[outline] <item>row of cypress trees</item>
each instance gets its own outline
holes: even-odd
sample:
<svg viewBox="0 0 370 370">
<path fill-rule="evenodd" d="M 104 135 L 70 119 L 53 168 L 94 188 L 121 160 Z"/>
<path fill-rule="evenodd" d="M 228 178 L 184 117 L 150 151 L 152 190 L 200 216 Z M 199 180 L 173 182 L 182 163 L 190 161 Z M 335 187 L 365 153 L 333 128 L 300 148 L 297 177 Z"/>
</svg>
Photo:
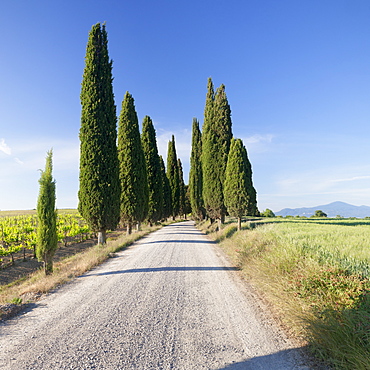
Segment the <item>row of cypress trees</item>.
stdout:
<svg viewBox="0 0 370 370">
<path fill-rule="evenodd" d="M 98 23 L 90 31 L 86 50 L 85 65 L 80 98 L 82 107 L 80 135 L 80 181 L 78 209 L 93 231 L 98 232 L 98 243 L 104 244 L 106 231 L 115 229 L 120 221 L 127 226 L 127 232 L 131 233 L 133 224 L 139 224 L 145 220 L 151 224 L 171 216 L 186 215 L 190 208 L 195 219 L 211 218 L 223 221 L 227 213 L 238 218 L 238 228 L 242 216 L 246 214 L 253 215 L 257 213 L 256 193 L 252 181 L 252 172 L 246 149 L 241 140 L 232 138 L 231 113 L 223 84 L 215 93 L 211 78 L 208 79 L 202 134 L 197 119 L 193 119 L 192 140 L 188 194 L 191 205 L 187 205 L 187 188 L 184 183 L 181 159 L 177 158 L 174 135 L 168 144 L 167 163 L 167 173 L 162 156 L 158 154 L 155 130 L 150 116 L 144 116 L 141 136 L 133 96 L 127 91 L 124 97 L 119 118 L 117 135 L 117 121 L 112 82 L 112 63 L 108 55 L 108 41 L 105 26 Z M 47 155 L 45 168 L 40 177 L 40 190 L 37 208 L 40 226 L 38 232 L 38 258 L 44 261 L 46 273 L 52 273 L 52 258 L 57 246 L 56 236 L 55 181 L 52 177 L 52 150 Z"/>
<path fill-rule="evenodd" d="M 131 233 L 132 226 L 146 220 L 151 224 L 171 216 L 174 218 L 184 210 L 185 188 L 182 171 L 181 161 L 177 159 L 174 135 L 168 145 L 167 170 L 166 174 L 163 159 L 158 153 L 155 130 L 151 119 L 148 115 L 143 119 L 141 136 L 133 98 L 129 92 L 125 94 L 120 112 L 117 132 L 117 121 L 112 82 L 112 61 L 108 60 L 107 33 L 104 24 L 97 23 L 90 31 L 86 50 L 85 65 L 80 98 L 82 107 L 80 135 L 80 181 L 78 209 L 91 228 L 98 233 L 98 243 L 104 244 L 106 231 L 115 229 L 120 221 L 127 226 L 127 232 Z"/>
<path fill-rule="evenodd" d="M 191 207 L 193 216 L 200 220 L 208 216 L 212 221 L 216 219 L 223 224 L 226 215 L 229 214 L 238 218 L 238 227 L 240 228 L 241 217 L 245 215 L 254 215 L 258 213 L 255 187 L 253 187 L 251 166 L 246 149 L 241 139 L 233 138 L 232 131 L 231 111 L 223 84 L 215 91 L 211 77 L 208 81 L 202 132 L 200 130 L 198 120 L 194 118 L 192 129 L 192 146 L 190 162 L 189 188 Z"/>
</svg>

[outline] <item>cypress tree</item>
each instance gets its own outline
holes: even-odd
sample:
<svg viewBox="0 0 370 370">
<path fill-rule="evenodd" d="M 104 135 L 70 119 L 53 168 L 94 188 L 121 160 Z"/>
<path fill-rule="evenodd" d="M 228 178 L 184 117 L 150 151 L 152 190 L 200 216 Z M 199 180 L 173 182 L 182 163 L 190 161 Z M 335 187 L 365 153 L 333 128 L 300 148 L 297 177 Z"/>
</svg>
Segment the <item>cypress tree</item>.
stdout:
<svg viewBox="0 0 370 370">
<path fill-rule="evenodd" d="M 37 205 L 37 215 L 38 219 L 37 236 L 37 242 L 36 253 L 39 261 L 43 261 L 45 274 L 48 275 L 53 272 L 53 257 L 57 247 L 57 227 L 56 225 L 57 213 L 55 208 L 56 196 L 55 192 L 56 186 L 52 176 L 52 150 L 47 153 L 45 170 L 41 172 L 41 176 L 39 180 L 40 187 Z"/>
<path fill-rule="evenodd" d="M 126 92 L 122 103 L 122 107 L 119 119 L 118 136 L 118 154 L 120 169 L 121 199 L 120 204 L 120 212 L 121 222 L 125 223 L 127 227 L 127 233 L 130 235 L 133 223 L 137 222 L 139 224 L 146 218 L 148 211 L 148 197 L 149 195 L 145 159 L 142 147 L 137 114 L 135 109 L 134 100 L 130 93 Z"/>
<path fill-rule="evenodd" d="M 180 188 L 179 173 L 177 157 L 175 143 L 175 139 L 173 134 L 172 139 L 168 144 L 167 161 L 167 177 L 168 177 L 171 189 L 172 213 L 173 221 L 179 213 L 180 207 Z"/>
<path fill-rule="evenodd" d="M 214 122 L 214 101 L 215 97 L 214 90 L 214 86 L 211 78 L 208 78 L 207 89 L 206 100 L 205 104 L 204 117 L 203 131 L 203 135 L 207 135 L 209 130 L 210 130 Z"/>
<path fill-rule="evenodd" d="M 218 219 L 221 224 L 226 214 L 226 208 L 224 204 L 223 191 L 223 185 L 225 178 L 225 173 L 228 154 L 232 135 L 231 130 L 231 111 L 227 99 L 224 84 L 217 89 L 216 95 L 214 95 L 213 85 L 211 79 L 209 79 L 206 100 L 202 139 L 202 159 L 203 181 L 203 198 L 207 214 L 212 219 Z"/>
<path fill-rule="evenodd" d="M 151 225 L 161 219 L 163 208 L 163 193 L 160 163 L 157 146 L 155 130 L 151 119 L 149 116 L 145 116 L 143 122 L 141 139 L 143 148 L 147 171 L 148 186 L 149 190 L 148 213 L 147 219 Z"/>
<path fill-rule="evenodd" d="M 247 212 L 247 215 L 254 216 L 259 216 L 259 211 L 257 205 L 257 193 L 255 187 L 253 186 L 252 173 L 252 167 L 248 157 L 247 151 L 245 146 L 243 144 L 242 146 L 242 151 L 244 159 L 244 161 L 246 164 L 246 168 L 248 183 L 249 196 L 249 200 Z"/>
<path fill-rule="evenodd" d="M 109 59 L 107 45 L 108 41 L 105 26 L 98 23 L 90 30 L 86 51 L 85 64 L 80 98 L 81 97 L 82 112 L 80 134 L 80 175 L 79 202 L 78 209 L 92 230 L 98 233 L 98 244 L 106 244 L 106 231 L 115 229 L 119 222 L 120 214 L 120 192 L 118 159 L 116 141 L 117 137 L 116 120 L 116 109 L 114 101 L 112 82 L 112 63 Z"/>
<path fill-rule="evenodd" d="M 161 220 L 162 219 L 164 220 L 171 216 L 172 212 L 171 190 L 171 189 L 168 177 L 167 177 L 163 158 L 161 155 L 160 157 L 161 175 L 162 179 L 163 197 L 163 207 Z"/>
<path fill-rule="evenodd" d="M 201 133 L 199 127 L 199 123 L 197 119 L 193 117 L 192 130 L 192 145 L 190 162 L 189 185 L 189 195 L 191 207 L 191 211 L 194 218 L 201 221 L 204 217 L 204 210 L 203 197 L 202 193 L 203 189 L 202 162 L 201 164 L 202 144 L 202 140 Z"/>
<path fill-rule="evenodd" d="M 248 214 L 253 216 L 256 208 L 256 193 L 252 183 L 251 172 L 251 166 L 247 156 L 247 152 L 241 139 L 232 139 L 226 170 L 226 176 L 224 188 L 225 203 L 228 211 L 231 216 L 237 217 L 238 221 L 238 231 L 241 227 L 241 216 Z"/>
<path fill-rule="evenodd" d="M 231 119 L 231 110 L 227 98 L 225 90 L 225 86 L 223 84 L 216 90 L 214 109 L 214 117 L 215 127 L 217 131 L 220 150 L 219 155 L 220 170 L 220 174 L 222 185 L 225 180 L 225 175 L 228 158 L 232 136 L 232 132 L 231 128 L 232 124 Z"/>
<path fill-rule="evenodd" d="M 182 218 L 183 215 L 186 220 L 186 194 L 185 185 L 183 177 L 183 173 L 182 164 L 180 158 L 178 158 L 178 162 L 179 180 L 179 214 Z"/>
<path fill-rule="evenodd" d="M 189 185 L 185 185 L 185 214 L 188 214 L 192 212 L 191 206 L 190 197 Z"/>
</svg>

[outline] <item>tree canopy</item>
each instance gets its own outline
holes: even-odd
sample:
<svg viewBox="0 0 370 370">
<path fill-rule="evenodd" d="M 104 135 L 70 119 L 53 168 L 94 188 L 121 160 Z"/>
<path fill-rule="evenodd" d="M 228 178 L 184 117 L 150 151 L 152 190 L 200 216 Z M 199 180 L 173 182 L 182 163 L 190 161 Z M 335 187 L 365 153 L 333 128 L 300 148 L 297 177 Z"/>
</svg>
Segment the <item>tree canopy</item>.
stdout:
<svg viewBox="0 0 370 370">
<path fill-rule="evenodd" d="M 241 139 L 232 139 L 230 151 L 226 169 L 226 177 L 224 186 L 225 204 L 230 215 L 238 218 L 238 227 L 240 230 L 240 223 L 241 217 L 245 215 L 250 207 L 251 191 L 249 177 L 243 144 Z"/>
<path fill-rule="evenodd" d="M 57 235 L 57 224 L 56 226 L 57 213 L 55 208 L 56 198 L 56 186 L 55 181 L 52 176 L 52 149 L 47 154 L 45 167 L 45 171 L 41 171 L 41 176 L 39 180 L 40 187 L 37 205 L 37 215 L 38 219 L 37 236 L 37 244 L 36 253 L 39 260 L 44 262 L 44 270 L 47 275 L 53 273 L 53 257 L 57 247 L 58 238 Z"/>
<path fill-rule="evenodd" d="M 118 136 L 118 154 L 120 169 L 121 199 L 120 202 L 120 213 L 121 221 L 127 225 L 127 232 L 131 234 L 131 227 L 134 222 L 141 223 L 146 218 L 148 211 L 148 199 L 149 195 L 146 166 L 144 154 L 142 147 L 138 121 L 133 96 L 127 91 L 123 100 L 119 119 Z"/>
<path fill-rule="evenodd" d="M 226 213 L 226 208 L 224 202 L 224 193 L 223 189 L 227 159 L 229 151 L 232 134 L 231 129 L 231 111 L 227 99 L 224 84 L 219 87 L 215 95 L 212 81 L 209 77 L 208 82 L 204 115 L 204 121 L 202 133 L 202 161 L 203 183 L 203 198 L 206 211 L 208 215 L 211 219 L 218 219 L 222 223 Z"/>
<path fill-rule="evenodd" d="M 116 141 L 117 137 L 116 118 L 116 109 L 114 101 L 112 82 L 112 63 L 109 59 L 107 33 L 104 26 L 97 23 L 90 31 L 86 50 L 85 65 L 83 76 L 81 92 L 81 101 L 82 109 L 80 135 L 80 173 L 79 202 L 78 209 L 89 225 L 92 230 L 98 232 L 99 243 L 105 243 L 106 230 L 115 229 L 119 221 L 120 215 L 120 191 L 118 159 Z"/>
<path fill-rule="evenodd" d="M 189 194 L 192 214 L 195 219 L 200 220 L 204 218 L 205 213 L 203 199 L 203 178 L 201 157 L 202 153 L 202 138 L 198 120 L 194 117 L 192 125 L 192 144 L 190 162 L 189 185 Z"/>
<path fill-rule="evenodd" d="M 158 151 L 155 131 L 152 120 L 149 116 L 145 116 L 143 122 L 141 140 L 146 164 L 148 184 L 149 193 L 148 212 L 147 220 L 152 224 L 160 220 L 162 216 L 163 208 L 163 187 L 162 183 L 160 161 Z"/>
<path fill-rule="evenodd" d="M 167 176 L 169 180 L 171 190 L 172 212 L 173 220 L 179 214 L 180 206 L 180 185 L 178 164 L 176 151 L 175 140 L 174 134 L 172 136 L 172 140 L 168 142 L 167 163 Z"/>
</svg>

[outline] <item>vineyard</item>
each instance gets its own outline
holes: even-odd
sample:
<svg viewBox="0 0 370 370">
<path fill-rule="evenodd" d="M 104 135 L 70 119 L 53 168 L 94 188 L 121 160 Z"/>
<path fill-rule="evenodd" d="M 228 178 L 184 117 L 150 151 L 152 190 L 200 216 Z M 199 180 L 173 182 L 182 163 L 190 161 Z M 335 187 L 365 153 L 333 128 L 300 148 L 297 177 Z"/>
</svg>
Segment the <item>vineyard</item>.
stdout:
<svg viewBox="0 0 370 370">
<path fill-rule="evenodd" d="M 31 257 L 35 257 L 36 247 L 37 221 L 37 217 L 35 213 L 30 215 L 24 215 L 4 216 L 0 217 L 0 269 L 14 263 L 16 259 L 25 259 Z M 86 223 L 77 212 L 72 213 L 60 213 L 57 220 L 58 242 L 65 246 L 72 242 L 79 242 L 87 239 L 91 236 L 91 232 Z"/>
</svg>

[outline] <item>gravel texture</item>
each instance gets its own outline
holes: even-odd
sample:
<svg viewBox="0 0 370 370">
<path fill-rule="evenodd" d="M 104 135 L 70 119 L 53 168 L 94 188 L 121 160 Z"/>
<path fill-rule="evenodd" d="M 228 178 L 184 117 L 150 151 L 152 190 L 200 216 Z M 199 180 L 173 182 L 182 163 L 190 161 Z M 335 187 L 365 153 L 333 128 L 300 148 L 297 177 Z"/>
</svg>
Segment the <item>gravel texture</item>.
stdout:
<svg viewBox="0 0 370 370">
<path fill-rule="evenodd" d="M 19 317 L 0 323 L 0 369 L 28 369 L 187 369 L 309 369 L 300 353 L 277 326 L 253 292 L 240 282 L 237 271 L 228 265 L 218 248 L 197 230 L 190 221 L 170 225 L 142 239 L 101 266 L 78 278 L 44 298 Z"/>
</svg>

